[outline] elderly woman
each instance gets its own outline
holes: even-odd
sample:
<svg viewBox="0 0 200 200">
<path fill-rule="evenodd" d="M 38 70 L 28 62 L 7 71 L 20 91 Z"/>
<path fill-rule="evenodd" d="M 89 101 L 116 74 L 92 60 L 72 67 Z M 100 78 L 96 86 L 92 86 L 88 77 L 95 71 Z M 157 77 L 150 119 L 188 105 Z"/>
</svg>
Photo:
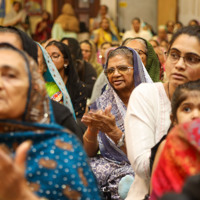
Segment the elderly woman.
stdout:
<svg viewBox="0 0 200 200">
<path fill-rule="evenodd" d="M 133 91 L 130 97 L 130 103 L 129 103 L 125 120 L 127 150 L 129 159 L 136 174 L 134 183 L 129 191 L 127 200 L 140 200 L 149 192 L 150 176 L 150 158 L 153 154 L 152 149 L 161 139 L 165 135 L 166 135 L 170 125 L 171 98 L 177 86 L 187 82 L 196 80 L 200 78 L 200 26 L 195 27 L 186 27 L 178 31 L 174 34 L 169 47 L 166 63 L 166 75 L 168 81 L 164 83 L 142 84 Z"/>
<path fill-rule="evenodd" d="M 44 63 L 43 55 L 41 58 L 42 53 L 39 47 L 37 50 L 37 46 L 36 44 L 27 34 L 20 30 L 13 27 L 0 27 L 0 42 L 5 42 L 10 43 L 20 50 L 23 50 L 31 56 L 37 63 L 38 61 L 38 71 L 42 71 L 43 73 Z M 51 101 L 54 115 L 56 122 L 57 123 L 67 128 L 73 132 L 82 140 L 82 132 L 84 132 L 85 131 L 81 131 L 74 119 L 69 109 L 63 105 L 58 103 L 55 101 Z M 46 55 L 47 61 L 46 59 L 47 65 L 51 65 L 53 63 L 52 62 L 49 56 L 47 57 Z"/>
<path fill-rule="evenodd" d="M 99 184 L 102 191 L 110 192 L 112 199 L 120 199 L 118 192 L 118 183 L 124 176 L 129 175 L 134 176 L 134 173 L 128 160 L 126 154 L 126 146 L 124 140 L 124 119 L 129 98 L 130 95 L 133 89 L 142 82 L 152 82 L 142 63 L 137 53 L 133 50 L 126 47 L 120 47 L 109 54 L 105 70 L 105 73 L 109 82 L 108 88 L 91 106 L 91 111 L 83 116 L 82 120 L 88 127 L 83 137 L 84 147 L 87 153 L 91 158 L 91 166 L 97 178 Z M 97 152 L 100 151 L 100 154 Z"/>
<path fill-rule="evenodd" d="M 49 84 L 47 90 L 50 97 L 55 100 L 64 103 L 64 105 L 68 106 L 72 112 L 76 112 L 74 113 L 77 118 L 81 118 L 83 115 L 85 111 L 86 103 L 86 96 L 85 85 L 81 82 L 79 81 L 78 76 L 73 65 L 73 64 L 68 46 L 60 42 L 56 41 L 50 41 L 46 47 L 46 50 L 50 56 L 56 67 L 57 68 L 48 68 L 48 71 L 44 75 L 45 80 L 50 83 Z M 55 73 L 58 71 L 60 73 Z"/>
<path fill-rule="evenodd" d="M 87 163 L 86 156 L 81 145 L 75 136 L 65 131 L 62 127 L 55 123 L 47 93 L 46 94 L 45 84 L 41 76 L 37 71 L 36 63 L 23 52 L 6 43 L 0 44 L 0 78 L 1 82 L 0 121 L 0 141 L 1 145 L 0 152 L 0 159 L 1 163 L 0 174 L 1 180 L 6 180 L 6 183 L 0 185 L 0 199 L 12 200 L 15 199 L 36 199 L 31 190 L 35 192 L 38 196 L 50 199 L 64 200 L 76 198 L 77 199 L 100 199 L 96 185 L 96 182 Z M 25 154 L 30 145 L 32 142 L 32 147 L 27 154 L 26 171 L 25 168 Z M 18 150 L 18 145 L 28 140 L 24 147 Z M 23 177 L 23 170 L 25 170 L 26 181 Z M 12 157 L 16 157 L 14 162 Z"/>
<path fill-rule="evenodd" d="M 154 50 L 152 45 L 146 40 L 140 37 L 137 37 L 133 38 L 128 38 L 125 40 L 124 40 L 122 45 L 129 47 L 137 51 L 145 67 L 151 78 L 154 82 L 156 82 L 160 81 L 160 65 L 159 60 Z"/>
</svg>

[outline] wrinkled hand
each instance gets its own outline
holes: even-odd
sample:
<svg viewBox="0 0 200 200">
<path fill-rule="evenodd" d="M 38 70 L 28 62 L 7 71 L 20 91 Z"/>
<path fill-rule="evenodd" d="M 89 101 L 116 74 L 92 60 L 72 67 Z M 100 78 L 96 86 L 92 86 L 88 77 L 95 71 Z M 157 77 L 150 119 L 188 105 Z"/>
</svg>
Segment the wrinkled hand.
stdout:
<svg viewBox="0 0 200 200">
<path fill-rule="evenodd" d="M 26 193 L 26 189 L 28 190 L 24 176 L 25 172 L 26 164 L 25 166 L 27 153 L 31 146 L 31 142 L 29 141 L 25 141 L 27 142 L 24 142 L 18 147 L 16 151 L 16 155 L 14 160 L 6 153 L 1 149 L 0 150 L 0 199 L 11 200 L 24 199 L 21 197 L 25 195 L 23 194 Z"/>
<path fill-rule="evenodd" d="M 95 129 L 108 134 L 108 135 L 116 129 L 115 116 L 114 117 L 111 113 L 111 105 L 108 105 L 104 111 L 100 110 L 96 111 L 97 112 L 91 111 L 83 116 L 82 121 L 83 123 L 90 128 Z"/>
</svg>

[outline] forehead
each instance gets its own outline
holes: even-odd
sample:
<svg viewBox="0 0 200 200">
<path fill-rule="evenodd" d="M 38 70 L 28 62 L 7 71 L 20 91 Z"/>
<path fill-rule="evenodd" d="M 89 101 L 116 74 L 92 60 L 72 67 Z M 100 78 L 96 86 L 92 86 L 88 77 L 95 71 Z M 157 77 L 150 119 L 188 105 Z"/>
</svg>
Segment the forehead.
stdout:
<svg viewBox="0 0 200 200">
<path fill-rule="evenodd" d="M 128 42 L 128 44 L 126 44 L 126 47 L 129 47 L 133 49 L 137 49 L 145 51 L 145 49 L 144 45 L 140 42 L 136 40 L 131 40 L 133 41 Z"/>
<path fill-rule="evenodd" d="M 129 61 L 127 57 L 125 55 L 121 55 L 120 54 L 116 55 L 112 57 L 108 60 L 108 68 L 113 67 L 115 67 L 119 65 L 130 65 L 128 61 Z"/>
<path fill-rule="evenodd" d="M 135 19 L 135 21 L 134 19 L 132 23 L 135 24 L 139 24 L 140 22 L 139 21 Z"/>
<path fill-rule="evenodd" d="M 62 54 L 58 47 L 54 45 L 53 45 L 46 47 L 47 52 L 50 53 L 58 53 Z"/>
<path fill-rule="evenodd" d="M 2 43 L 2 42 L 11 44 L 17 48 L 21 50 L 23 50 L 23 47 L 21 39 L 18 35 L 14 33 L 4 32 L 0 32 L 0 43 Z"/>
<path fill-rule="evenodd" d="M 179 36 L 178 37 L 173 43 L 171 47 L 171 48 L 175 48 L 184 53 L 190 52 L 195 53 L 199 55 L 200 55 L 200 42 L 195 36 L 191 36 L 184 34 L 183 34 Z"/>
<path fill-rule="evenodd" d="M 188 102 L 194 102 L 194 99 L 199 99 L 200 97 L 200 90 L 194 90 L 190 91 L 184 91 L 186 96 L 185 100 L 180 104 L 182 104 Z M 200 101 L 199 102 L 200 104 Z"/>
<path fill-rule="evenodd" d="M 90 49 L 90 45 L 86 43 L 81 43 L 81 48 L 88 49 Z"/>
<path fill-rule="evenodd" d="M 103 10 L 107 10 L 106 6 L 101 6 L 101 8 L 99 9 Z"/>
<path fill-rule="evenodd" d="M 0 67 L 9 66 L 9 67 L 17 69 L 18 71 L 23 73 L 26 72 L 26 67 L 25 69 L 26 63 L 24 59 L 19 53 L 13 50 L 9 49 L 0 49 Z"/>
</svg>

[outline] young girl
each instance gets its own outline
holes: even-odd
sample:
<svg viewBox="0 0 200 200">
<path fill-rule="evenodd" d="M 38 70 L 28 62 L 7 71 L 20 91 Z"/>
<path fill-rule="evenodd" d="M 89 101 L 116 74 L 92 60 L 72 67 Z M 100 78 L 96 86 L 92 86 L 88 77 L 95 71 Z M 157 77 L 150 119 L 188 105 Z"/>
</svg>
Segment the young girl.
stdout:
<svg viewBox="0 0 200 200">
<path fill-rule="evenodd" d="M 180 124 L 194 120 L 198 118 L 200 118 L 200 80 L 196 80 L 198 81 L 188 82 L 186 83 L 178 86 L 175 91 L 173 95 L 171 103 L 171 107 L 172 109 L 170 119 L 171 117 L 171 125 L 169 129 L 169 132 L 175 125 Z M 164 139 L 161 144 L 160 144 L 157 152 L 155 158 L 153 165 L 152 174 L 154 173 L 155 168 L 156 168 L 162 152 L 166 142 L 166 139 Z M 153 184 L 151 181 L 151 186 L 152 188 Z"/>
<path fill-rule="evenodd" d="M 200 80 L 196 80 L 198 81 L 189 82 L 179 86 L 178 87 L 173 95 L 172 102 L 171 101 L 172 110 L 171 119 L 173 127 L 174 125 L 190 121 L 200 117 Z"/>
</svg>

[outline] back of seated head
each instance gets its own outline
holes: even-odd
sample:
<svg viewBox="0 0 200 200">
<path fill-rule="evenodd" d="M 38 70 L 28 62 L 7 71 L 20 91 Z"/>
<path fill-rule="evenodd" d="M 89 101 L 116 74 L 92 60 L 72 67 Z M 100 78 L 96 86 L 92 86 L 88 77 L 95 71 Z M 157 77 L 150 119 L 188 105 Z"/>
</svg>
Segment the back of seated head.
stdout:
<svg viewBox="0 0 200 200">
<path fill-rule="evenodd" d="M 70 50 L 71 56 L 73 60 L 73 61 L 77 59 L 78 59 L 82 60 L 83 58 L 79 42 L 75 38 L 65 37 L 61 39 L 61 42 L 67 45 L 68 45 L 68 46 Z"/>
</svg>

